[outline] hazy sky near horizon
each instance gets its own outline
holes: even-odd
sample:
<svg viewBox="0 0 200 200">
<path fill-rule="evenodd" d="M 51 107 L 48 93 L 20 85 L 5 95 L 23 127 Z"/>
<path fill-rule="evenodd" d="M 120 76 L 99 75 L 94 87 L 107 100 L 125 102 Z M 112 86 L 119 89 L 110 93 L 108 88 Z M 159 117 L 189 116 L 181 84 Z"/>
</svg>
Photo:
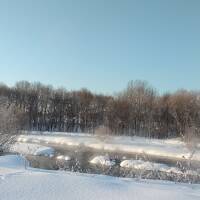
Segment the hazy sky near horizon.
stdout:
<svg viewBox="0 0 200 200">
<path fill-rule="evenodd" d="M 85 87 L 95 92 L 110 93 L 118 91 L 124 88 L 129 80 L 145 80 L 155 87 L 161 92 L 168 91 L 173 91 L 179 88 L 194 89 L 200 89 L 200 1 L 195 0 L 86 0 L 0 0 L 0 81 L 12 86 L 18 80 L 38 81 L 55 86 L 62 86 L 68 89 L 77 89 Z"/>
</svg>

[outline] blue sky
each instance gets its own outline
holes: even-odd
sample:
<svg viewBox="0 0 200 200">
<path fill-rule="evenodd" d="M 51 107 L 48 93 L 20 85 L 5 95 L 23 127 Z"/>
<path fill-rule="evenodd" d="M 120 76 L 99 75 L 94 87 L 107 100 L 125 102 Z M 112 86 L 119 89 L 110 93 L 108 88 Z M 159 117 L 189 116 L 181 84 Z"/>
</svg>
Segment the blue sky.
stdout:
<svg viewBox="0 0 200 200">
<path fill-rule="evenodd" d="M 51 84 L 57 87 L 63 86 L 69 89 L 77 89 L 85 87 L 93 91 L 111 94 L 124 88 L 129 80 L 146 80 L 161 92 L 168 91 L 174 91 L 179 88 L 194 89 L 200 89 L 200 1 L 195 0 L 85 0 L 2 0 L 0 3 L 0 81 L 12 86 L 18 80 L 39 81 L 46 84 Z"/>
</svg>

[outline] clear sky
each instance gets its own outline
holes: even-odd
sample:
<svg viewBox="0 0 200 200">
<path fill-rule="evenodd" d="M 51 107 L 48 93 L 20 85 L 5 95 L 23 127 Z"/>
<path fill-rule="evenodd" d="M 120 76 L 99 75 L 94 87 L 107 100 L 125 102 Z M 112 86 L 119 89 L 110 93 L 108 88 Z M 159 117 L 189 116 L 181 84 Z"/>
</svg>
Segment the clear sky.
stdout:
<svg viewBox="0 0 200 200">
<path fill-rule="evenodd" d="M 173 91 L 178 88 L 195 89 L 200 89 L 200 0 L 0 0 L 0 81 L 12 86 L 18 80 L 38 81 L 56 86 L 63 86 L 69 89 L 78 89 L 84 87 L 97 92 L 110 93 L 118 91 L 124 88 L 129 80 L 146 80 L 161 92 L 168 91 Z"/>
</svg>

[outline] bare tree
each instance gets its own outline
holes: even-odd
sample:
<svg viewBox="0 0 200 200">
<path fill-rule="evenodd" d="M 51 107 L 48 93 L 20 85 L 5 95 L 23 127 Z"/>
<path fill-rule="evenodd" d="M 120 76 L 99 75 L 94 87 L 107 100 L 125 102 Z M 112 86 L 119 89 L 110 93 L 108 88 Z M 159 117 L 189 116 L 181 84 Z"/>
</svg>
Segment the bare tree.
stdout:
<svg viewBox="0 0 200 200">
<path fill-rule="evenodd" d="M 1 103 L 2 110 L 1 113 L 2 118 L 1 129 L 5 131 L 11 129 L 3 120 L 7 122 L 13 118 L 12 115 L 21 115 L 17 119 L 21 121 L 19 122 L 21 130 L 52 131 L 89 132 L 94 133 L 98 127 L 106 127 L 110 129 L 112 134 L 123 134 L 144 136 L 161 138 L 165 137 L 180 136 L 184 137 L 186 128 L 193 126 L 200 127 L 200 93 L 196 92 L 181 90 L 170 94 L 158 95 L 155 89 L 150 86 L 146 81 L 130 81 L 125 89 L 120 93 L 114 96 L 100 95 L 93 93 L 86 89 L 75 91 L 68 91 L 64 89 L 55 89 L 51 86 L 47 86 L 40 83 L 30 83 L 26 81 L 20 81 L 12 88 L 0 83 L 0 96 L 6 98 L 6 103 Z M 9 123 L 16 124 L 15 122 Z"/>
<path fill-rule="evenodd" d="M 19 130 L 20 130 L 20 123 L 23 121 L 21 116 L 17 110 L 15 109 L 14 105 L 8 103 L 8 102 L 7 98 L 3 97 L 1 97 L 0 100 L 0 148 L 1 150 L 7 146 L 5 145 L 12 141 L 16 135 L 17 135 Z"/>
</svg>

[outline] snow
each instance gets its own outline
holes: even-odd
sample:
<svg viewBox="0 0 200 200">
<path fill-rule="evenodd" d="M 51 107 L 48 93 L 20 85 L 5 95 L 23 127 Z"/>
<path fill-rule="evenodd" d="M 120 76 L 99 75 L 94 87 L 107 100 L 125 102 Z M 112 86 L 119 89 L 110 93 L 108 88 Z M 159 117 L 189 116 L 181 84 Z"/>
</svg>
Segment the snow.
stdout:
<svg viewBox="0 0 200 200">
<path fill-rule="evenodd" d="M 200 185 L 190 184 L 183 184 L 164 181 L 142 180 L 119 178 L 101 175 L 86 175 L 78 173 L 49 171 L 29 168 L 25 169 L 23 163 L 23 159 L 19 156 L 0 156 L 0 189 L 1 192 L 0 199 L 5 200 L 45 200 L 45 199 L 52 200 L 63 200 L 67 199 L 74 200 L 95 200 L 93 199 L 103 200 L 107 199 L 116 200 L 175 200 L 179 199 L 184 200 L 200 200 Z M 6 174 L 4 170 L 3 172 L 1 169 L 5 168 L 13 170 Z M 22 170 L 19 173 L 18 169 Z"/>
<path fill-rule="evenodd" d="M 159 171 L 170 173 L 172 172 L 175 173 L 182 173 L 178 168 L 174 167 L 169 167 L 168 165 L 159 163 L 155 163 L 147 161 L 139 160 L 125 160 L 120 163 L 121 168 L 122 167 L 127 168 L 131 168 L 140 170 L 144 170 Z"/>
<path fill-rule="evenodd" d="M 111 160 L 110 160 L 109 156 L 97 156 L 93 158 L 90 162 L 92 164 L 106 166 L 111 166 L 115 165 L 115 162 Z"/>
<path fill-rule="evenodd" d="M 83 136 L 89 137 L 93 135 L 90 133 L 86 133 L 70 132 L 55 132 L 55 131 L 50 133 L 49 131 L 23 131 L 21 132 L 25 135 L 29 134 L 34 135 L 47 135 L 51 134 L 59 136 L 81 136 L 85 137 Z"/>
<path fill-rule="evenodd" d="M 54 155 L 54 150 L 53 148 L 40 145 L 36 144 L 26 143 L 17 142 L 13 144 L 10 147 L 9 151 L 11 152 L 23 154 L 28 155 L 46 156 L 50 156 L 50 157 Z"/>
<path fill-rule="evenodd" d="M 168 139 L 164 140 L 154 139 L 150 139 L 137 137 L 115 136 L 100 136 L 90 135 L 90 136 L 82 134 L 71 134 L 59 135 L 58 133 L 54 134 L 54 133 L 49 134 L 45 133 L 44 135 L 20 135 L 18 138 L 18 142 L 26 142 L 45 143 L 50 144 L 50 143 L 59 145 L 78 146 L 83 145 L 90 148 L 98 150 L 112 151 L 119 152 L 119 151 L 128 153 L 143 154 L 151 155 L 161 157 L 165 157 L 175 159 L 189 159 L 191 154 L 191 150 L 187 148 L 187 145 L 178 138 L 176 139 Z M 200 161 L 200 149 L 197 150 L 191 160 L 196 160 Z"/>
<path fill-rule="evenodd" d="M 1 156 L 0 159 L 0 167 L 1 167 L 0 169 L 5 168 L 12 168 L 14 169 L 21 168 L 23 167 L 24 169 L 25 158 L 21 157 L 23 156 L 13 155 L 8 155 L 4 156 Z"/>
<path fill-rule="evenodd" d="M 6 156 L 0 156 L 0 180 L 3 179 L 6 174 L 8 174 L 13 173 L 11 172 L 17 173 L 21 172 L 22 168 L 24 171 L 25 167 L 29 164 L 28 163 L 25 158 L 24 158 L 21 156 L 12 155 L 8 155 Z"/>
<path fill-rule="evenodd" d="M 59 160 L 63 160 L 68 161 L 72 159 L 68 156 L 60 155 L 55 158 Z"/>
</svg>

